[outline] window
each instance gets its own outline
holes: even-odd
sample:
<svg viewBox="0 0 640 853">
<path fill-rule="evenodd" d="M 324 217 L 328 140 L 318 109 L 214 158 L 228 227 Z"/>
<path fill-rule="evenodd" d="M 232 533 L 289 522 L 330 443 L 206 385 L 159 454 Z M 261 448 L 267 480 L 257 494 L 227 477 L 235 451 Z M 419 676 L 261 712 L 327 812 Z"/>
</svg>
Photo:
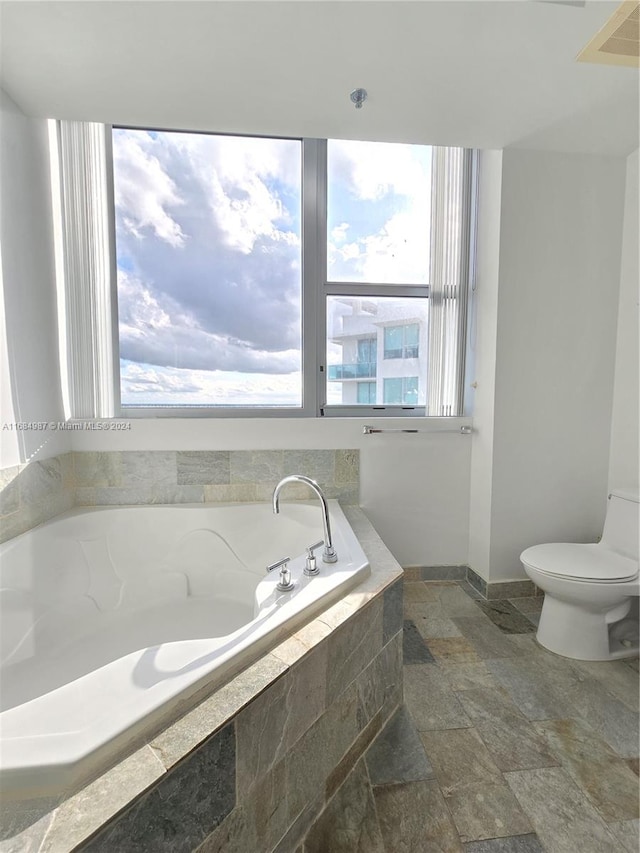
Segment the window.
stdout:
<svg viewBox="0 0 640 853">
<path fill-rule="evenodd" d="M 358 362 L 361 363 L 375 364 L 377 356 L 377 339 L 373 337 L 371 338 L 359 339 L 357 344 L 358 350 Z"/>
<path fill-rule="evenodd" d="M 376 403 L 376 382 L 359 382 L 357 385 L 357 403 L 360 405 L 372 405 Z"/>
<path fill-rule="evenodd" d="M 387 377 L 415 374 L 417 369 L 424 377 L 420 395 L 412 400 L 413 404 L 422 407 L 426 405 L 427 367 L 426 346 L 422 348 L 423 357 L 409 366 L 388 358 L 388 329 L 400 329 L 398 359 L 403 357 L 403 329 L 408 328 L 414 330 L 407 334 L 406 341 L 419 340 L 419 334 L 426 341 L 428 334 L 428 298 L 372 296 L 365 300 L 357 297 L 340 297 L 328 296 L 327 301 L 327 406 L 342 406 L 361 405 L 366 402 L 358 396 L 351 380 L 373 377 L 383 380 Z M 386 326 L 387 322 L 405 318 L 420 321 L 401 325 Z M 404 404 L 403 400 L 392 401 L 385 398 L 384 404 Z M 410 351 L 418 358 L 419 350 L 416 344 Z M 378 359 L 379 352 L 384 358 Z"/>
<path fill-rule="evenodd" d="M 385 328 L 384 333 L 384 359 L 396 359 L 417 358 L 419 351 L 419 324 L 410 324 L 403 326 L 390 326 Z"/>
<path fill-rule="evenodd" d="M 58 128 L 62 220 L 70 261 L 66 261 L 68 385 L 75 387 L 71 416 L 238 414 L 325 416 L 350 414 L 349 407 L 375 406 L 378 414 L 461 415 L 467 294 L 472 250 L 474 151 L 392 143 L 281 139 L 118 128 L 59 121 Z M 107 247 L 118 279 L 109 292 L 107 263 L 85 297 L 86 283 Z M 81 224 L 87 217 L 114 225 L 92 231 Z M 86 199 L 97 198 L 91 210 Z"/>
<path fill-rule="evenodd" d="M 394 378 L 384 379 L 384 384 L 383 388 L 384 396 L 384 403 L 391 404 L 416 405 L 418 401 L 418 393 L 419 381 L 418 377 L 402 377 L 400 378 Z"/>
<path fill-rule="evenodd" d="M 187 406 L 296 407 L 302 406 L 301 141 L 114 129 L 113 142 L 121 399 L 123 407 Z"/>
</svg>

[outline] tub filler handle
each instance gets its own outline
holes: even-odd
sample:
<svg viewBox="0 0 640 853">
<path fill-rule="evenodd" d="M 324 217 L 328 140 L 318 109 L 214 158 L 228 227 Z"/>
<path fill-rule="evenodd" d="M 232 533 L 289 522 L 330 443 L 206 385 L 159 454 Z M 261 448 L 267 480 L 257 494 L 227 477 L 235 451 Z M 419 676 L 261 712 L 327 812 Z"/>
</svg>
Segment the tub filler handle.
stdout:
<svg viewBox="0 0 640 853">
<path fill-rule="evenodd" d="M 276 569 L 280 569 L 280 574 L 279 581 L 276 588 L 281 591 L 290 591 L 295 586 L 291 578 L 291 573 L 288 567 L 291 557 L 287 557 L 265 567 L 268 573 Z"/>
<path fill-rule="evenodd" d="M 306 564 L 305 563 L 304 574 L 307 576 L 314 576 L 318 574 L 320 570 L 318 566 L 314 552 L 316 549 L 324 545 L 324 540 L 320 540 L 320 541 L 306 548 L 307 553 Z"/>
</svg>

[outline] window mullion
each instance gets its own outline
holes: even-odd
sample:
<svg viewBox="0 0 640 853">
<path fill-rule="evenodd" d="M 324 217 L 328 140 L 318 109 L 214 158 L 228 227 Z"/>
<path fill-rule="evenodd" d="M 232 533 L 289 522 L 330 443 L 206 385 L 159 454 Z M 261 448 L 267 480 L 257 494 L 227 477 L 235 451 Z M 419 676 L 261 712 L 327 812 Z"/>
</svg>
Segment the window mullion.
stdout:
<svg viewBox="0 0 640 853">
<path fill-rule="evenodd" d="M 326 216 L 326 140 L 316 139 L 303 139 L 303 363 L 304 407 L 306 414 L 320 416 L 325 400 L 325 374 L 326 300 L 325 293 L 327 256 L 326 247 L 327 231 Z"/>
</svg>

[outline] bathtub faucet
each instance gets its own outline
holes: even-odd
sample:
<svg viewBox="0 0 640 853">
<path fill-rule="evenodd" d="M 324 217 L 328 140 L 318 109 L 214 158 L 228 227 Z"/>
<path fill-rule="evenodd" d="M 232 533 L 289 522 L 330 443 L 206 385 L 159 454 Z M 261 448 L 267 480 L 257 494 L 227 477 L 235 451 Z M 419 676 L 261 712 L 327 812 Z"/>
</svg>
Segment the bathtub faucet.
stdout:
<svg viewBox="0 0 640 853">
<path fill-rule="evenodd" d="M 310 487 L 316 494 L 321 504 L 324 538 L 324 547 L 322 557 L 323 561 L 327 563 L 333 563 L 337 561 L 338 557 L 333 545 L 330 524 L 328 507 L 327 502 L 317 482 L 305 476 L 296 474 L 285 477 L 278 483 L 273 492 L 272 507 L 275 514 L 279 514 L 279 495 L 281 490 L 286 484 L 297 482 L 302 483 Z"/>
</svg>

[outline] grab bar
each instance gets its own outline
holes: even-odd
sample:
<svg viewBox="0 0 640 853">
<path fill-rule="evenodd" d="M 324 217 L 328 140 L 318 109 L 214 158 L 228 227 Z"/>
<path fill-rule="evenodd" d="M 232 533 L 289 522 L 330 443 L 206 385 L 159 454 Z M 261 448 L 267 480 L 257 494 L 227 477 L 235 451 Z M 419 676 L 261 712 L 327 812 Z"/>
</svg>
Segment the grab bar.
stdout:
<svg viewBox="0 0 640 853">
<path fill-rule="evenodd" d="M 363 428 L 363 434 L 367 435 L 371 434 L 386 433 L 429 433 L 433 434 L 442 433 L 456 433 L 464 435 L 471 434 L 473 430 L 470 425 L 463 425 L 458 429 L 429 430 L 409 429 L 404 429 L 400 428 L 394 429 L 380 429 L 365 425 Z"/>
</svg>

